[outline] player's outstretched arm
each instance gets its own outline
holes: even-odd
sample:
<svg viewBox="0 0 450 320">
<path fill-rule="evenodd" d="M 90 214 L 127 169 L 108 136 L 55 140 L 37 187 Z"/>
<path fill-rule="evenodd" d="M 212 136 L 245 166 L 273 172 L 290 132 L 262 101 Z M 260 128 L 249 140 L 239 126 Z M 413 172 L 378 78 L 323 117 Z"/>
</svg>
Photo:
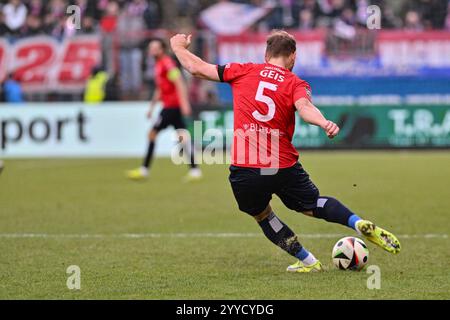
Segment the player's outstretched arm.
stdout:
<svg viewBox="0 0 450 320">
<path fill-rule="evenodd" d="M 170 44 L 173 51 L 177 57 L 181 64 L 188 72 L 197 77 L 208 80 L 215 81 L 220 81 L 216 65 L 210 64 L 204 61 L 199 57 L 190 52 L 188 48 L 191 42 L 191 35 L 187 36 L 184 34 L 177 34 L 170 39 Z"/>
<path fill-rule="evenodd" d="M 329 138 L 333 138 L 337 135 L 339 131 L 339 127 L 333 122 L 326 119 L 317 107 L 314 106 L 309 100 L 305 98 L 301 98 L 295 102 L 295 106 L 298 111 L 301 118 L 308 123 L 319 126 L 323 129 Z"/>
</svg>

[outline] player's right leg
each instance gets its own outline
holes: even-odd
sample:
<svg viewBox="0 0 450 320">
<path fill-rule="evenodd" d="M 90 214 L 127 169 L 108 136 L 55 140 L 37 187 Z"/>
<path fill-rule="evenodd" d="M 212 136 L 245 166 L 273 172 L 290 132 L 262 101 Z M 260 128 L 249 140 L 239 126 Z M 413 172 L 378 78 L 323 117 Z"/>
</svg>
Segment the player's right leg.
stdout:
<svg viewBox="0 0 450 320">
<path fill-rule="evenodd" d="M 365 237 L 366 239 L 382 248 L 388 252 L 396 254 L 400 252 L 401 248 L 400 242 L 394 234 L 377 226 L 371 221 L 362 219 L 338 200 L 332 197 L 319 196 L 317 203 L 317 207 L 310 211 L 303 212 L 305 214 L 331 222 L 338 223 L 353 229 L 359 234 Z"/>
<path fill-rule="evenodd" d="M 365 237 L 366 239 L 382 248 L 388 252 L 396 254 L 400 252 L 401 248 L 400 242 L 394 234 L 377 226 L 371 221 L 362 219 L 338 200 L 332 197 L 319 196 L 317 203 L 317 207 L 309 211 L 303 211 L 303 213 L 316 218 L 323 219 L 329 222 L 338 223 L 353 229 L 359 234 Z"/>
<path fill-rule="evenodd" d="M 202 179 L 202 172 L 195 161 L 195 150 L 193 141 L 191 139 L 190 135 L 185 126 L 184 122 L 181 117 L 181 112 L 180 117 L 177 121 L 175 125 L 178 135 L 180 143 L 183 145 L 187 153 L 187 156 L 189 160 L 189 170 L 187 175 L 185 176 L 184 181 L 187 182 L 197 181 Z"/>
<path fill-rule="evenodd" d="M 337 223 L 352 228 L 372 242 L 389 252 L 394 253 L 400 252 L 401 247 L 399 242 L 395 235 L 377 226 L 373 223 L 367 220 L 362 219 L 344 205 L 338 200 L 332 197 L 320 196 L 317 187 L 313 184 L 308 175 L 299 164 L 287 170 L 283 181 L 283 188 L 276 193 L 288 208 L 305 214 L 313 217 L 323 219 L 329 222 Z"/>
<path fill-rule="evenodd" d="M 261 175 L 260 169 L 231 166 L 229 180 L 231 184 L 234 195 L 240 210 L 254 217 L 266 237 L 273 243 L 289 254 L 297 258 L 297 262 L 286 269 L 290 272 L 301 272 L 299 273 L 323 271 L 321 263 L 309 252 L 301 245 L 295 233 L 282 221 L 276 215 L 269 204 L 273 192 L 270 190 L 274 187 L 276 178 L 273 176 Z"/>
</svg>

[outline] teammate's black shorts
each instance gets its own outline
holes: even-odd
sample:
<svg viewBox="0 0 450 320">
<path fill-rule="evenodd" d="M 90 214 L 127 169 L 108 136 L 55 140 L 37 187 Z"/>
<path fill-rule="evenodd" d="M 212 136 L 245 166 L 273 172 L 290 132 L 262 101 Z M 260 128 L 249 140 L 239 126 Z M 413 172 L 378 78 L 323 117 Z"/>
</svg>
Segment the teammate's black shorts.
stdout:
<svg viewBox="0 0 450 320">
<path fill-rule="evenodd" d="M 316 208 L 319 195 L 319 190 L 310 179 L 308 174 L 298 162 L 293 166 L 288 168 L 278 169 L 277 173 L 273 175 L 261 175 L 261 169 L 230 166 L 230 171 L 229 180 L 236 200 L 240 210 L 253 216 L 257 215 L 264 211 L 272 198 L 272 194 L 276 194 L 288 208 L 299 212 L 312 210 Z"/>
<path fill-rule="evenodd" d="M 180 108 L 176 107 L 177 108 L 167 108 L 167 107 L 162 109 L 157 119 L 153 128 L 154 130 L 159 131 L 160 131 L 168 127 L 168 126 L 172 126 L 176 129 L 186 129 L 186 126 L 182 116 Z"/>
</svg>

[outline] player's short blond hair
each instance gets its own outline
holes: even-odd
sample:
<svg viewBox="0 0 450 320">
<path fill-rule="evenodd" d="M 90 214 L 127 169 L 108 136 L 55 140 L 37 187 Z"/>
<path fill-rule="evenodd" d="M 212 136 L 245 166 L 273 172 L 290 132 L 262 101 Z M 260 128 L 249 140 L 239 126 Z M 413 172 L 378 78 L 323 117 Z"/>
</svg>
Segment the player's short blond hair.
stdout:
<svg viewBox="0 0 450 320">
<path fill-rule="evenodd" d="M 283 30 L 274 30 L 268 37 L 266 43 L 266 52 L 265 54 L 267 59 L 274 58 L 282 56 L 285 57 L 289 57 L 292 53 L 296 52 L 296 41 L 294 36 Z"/>
</svg>

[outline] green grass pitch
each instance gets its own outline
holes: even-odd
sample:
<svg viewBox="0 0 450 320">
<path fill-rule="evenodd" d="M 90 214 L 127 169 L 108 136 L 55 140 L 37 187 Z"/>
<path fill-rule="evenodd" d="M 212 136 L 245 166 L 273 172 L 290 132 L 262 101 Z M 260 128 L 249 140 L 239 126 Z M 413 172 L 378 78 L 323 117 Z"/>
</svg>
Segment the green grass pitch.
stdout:
<svg viewBox="0 0 450 320">
<path fill-rule="evenodd" d="M 167 159 L 156 159 L 149 180 L 141 183 L 127 181 L 122 172 L 139 164 L 138 159 L 7 160 L 0 181 L 0 299 L 317 299 L 450 299 L 450 151 L 437 152 L 302 152 L 301 161 L 323 194 L 337 197 L 357 213 L 398 234 L 403 246 L 401 254 L 394 256 L 368 243 L 370 252 L 369 265 L 378 265 L 381 271 L 381 290 L 369 290 L 366 285 L 369 274 L 361 272 L 340 271 L 332 267 L 331 250 L 339 236 L 356 234 L 344 227 L 308 217 L 285 209 L 276 197 L 272 203 L 277 214 L 297 232 L 303 245 L 315 254 L 327 267 L 327 272 L 319 274 L 287 274 L 284 268 L 294 260 L 265 239 L 253 219 L 238 211 L 227 180 L 227 165 L 203 166 L 205 180 L 189 185 L 181 182 L 187 167 L 174 165 Z M 81 290 L 68 290 L 66 268 L 75 264 L 81 268 Z"/>
</svg>

